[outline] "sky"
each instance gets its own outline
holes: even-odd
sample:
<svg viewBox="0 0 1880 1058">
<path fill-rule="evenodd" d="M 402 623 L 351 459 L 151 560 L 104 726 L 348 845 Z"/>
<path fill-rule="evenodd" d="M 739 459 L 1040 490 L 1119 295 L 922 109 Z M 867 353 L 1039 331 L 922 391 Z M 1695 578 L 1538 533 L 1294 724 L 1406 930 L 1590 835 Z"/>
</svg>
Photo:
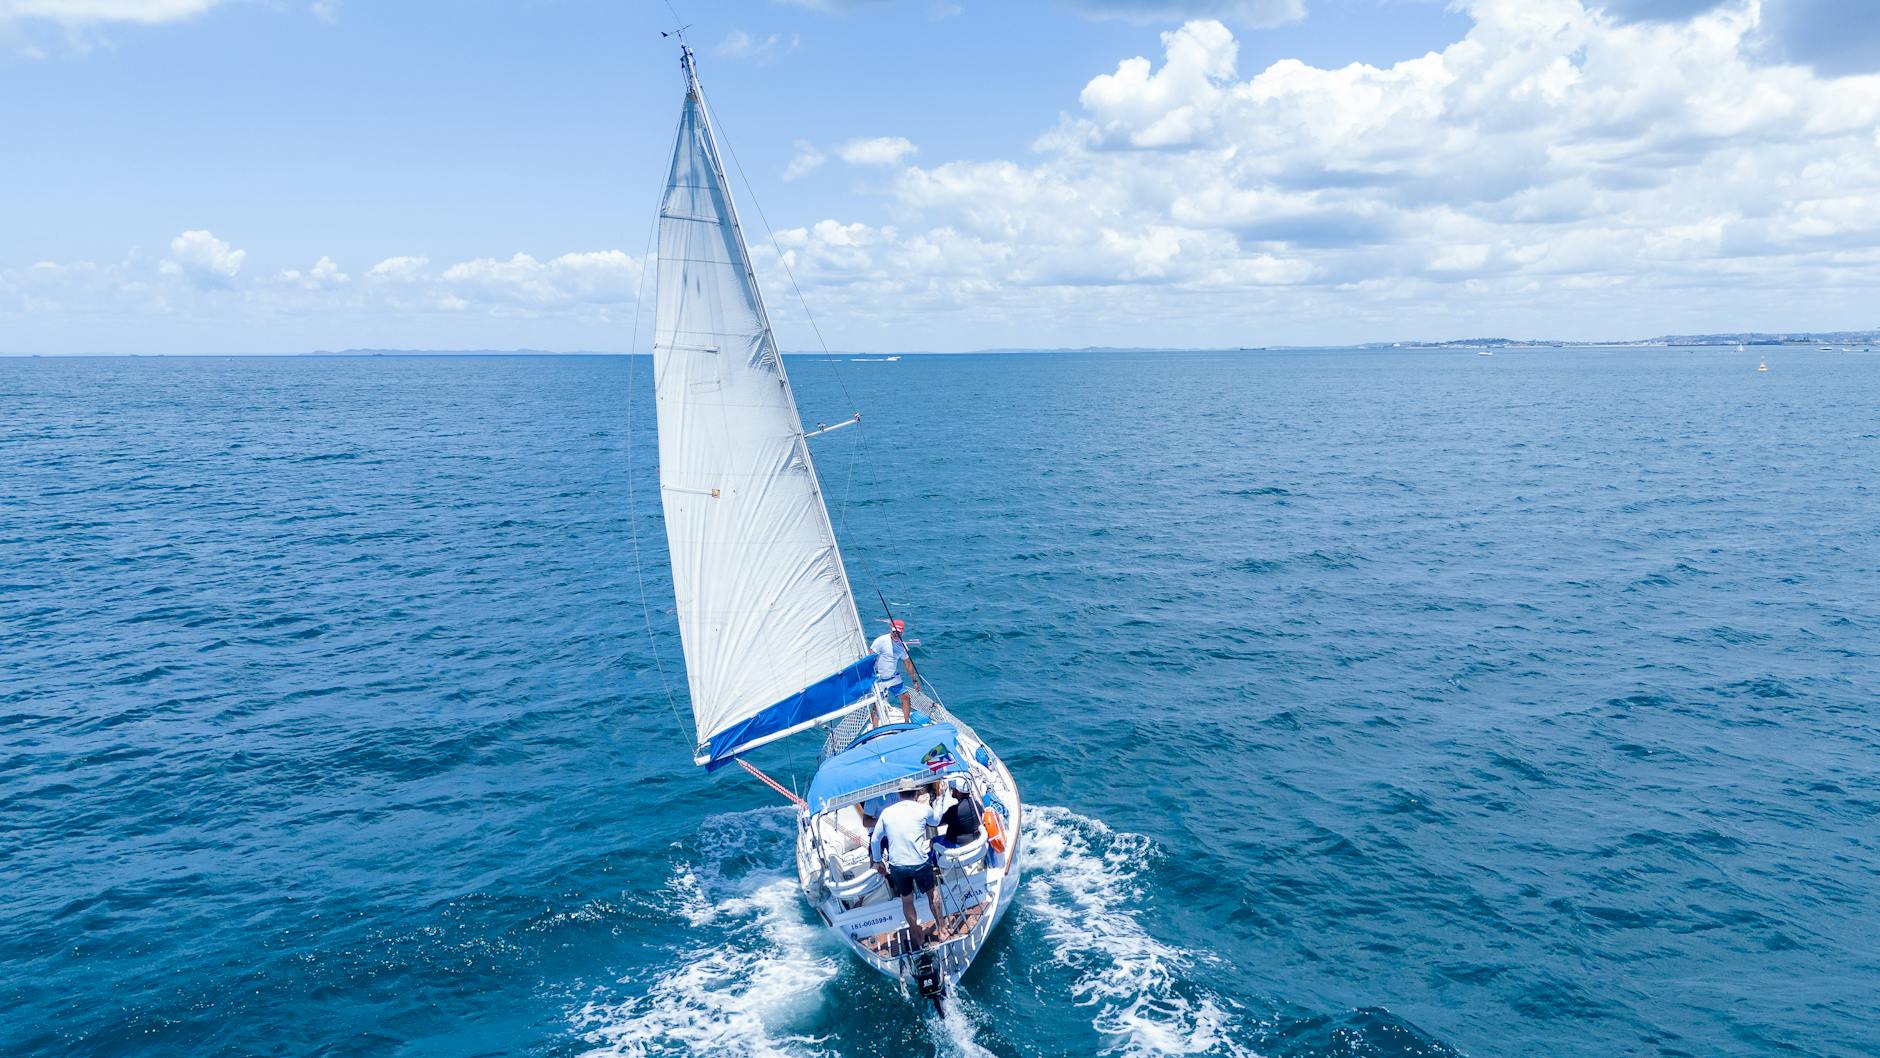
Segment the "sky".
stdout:
<svg viewBox="0 0 1880 1058">
<path fill-rule="evenodd" d="M 697 56 L 781 346 L 877 351 L 1105 346 L 1234 347 L 1492 336 L 1602 339 L 1690 332 L 1880 328 L 1880 2 L 1837 0 L 672 0 Z M 0 353 L 273 353 L 350 348 L 644 351 L 651 334 L 650 237 L 683 89 L 665 0 L 0 0 Z"/>
</svg>

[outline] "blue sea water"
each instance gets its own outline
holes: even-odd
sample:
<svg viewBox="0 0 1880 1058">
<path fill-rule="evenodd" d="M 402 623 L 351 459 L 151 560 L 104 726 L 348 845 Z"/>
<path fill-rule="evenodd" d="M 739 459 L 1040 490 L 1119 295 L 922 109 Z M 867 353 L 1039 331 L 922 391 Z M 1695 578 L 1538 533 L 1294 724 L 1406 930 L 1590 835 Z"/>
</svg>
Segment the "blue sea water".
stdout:
<svg viewBox="0 0 1880 1058">
<path fill-rule="evenodd" d="M 1360 352 L 960 356 L 868 363 L 791 361 L 805 418 L 864 422 L 814 442 L 862 602 L 881 588 L 910 623 L 923 671 L 1008 758 L 1031 804 L 1028 876 L 1016 906 L 942 1022 L 831 944 L 795 892 L 778 798 L 734 770 L 707 777 L 692 768 L 655 492 L 647 361 L 621 358 L 0 359 L 0 1055 L 944 1055 L 1527 1056 L 1880 1055 L 1880 423 L 1880 357 L 1780 349 L 1759 375 L 1751 352 L 1629 349 L 1500 353 Z M 759 755 L 775 775 L 806 781 L 814 747 L 786 745 Z"/>
</svg>

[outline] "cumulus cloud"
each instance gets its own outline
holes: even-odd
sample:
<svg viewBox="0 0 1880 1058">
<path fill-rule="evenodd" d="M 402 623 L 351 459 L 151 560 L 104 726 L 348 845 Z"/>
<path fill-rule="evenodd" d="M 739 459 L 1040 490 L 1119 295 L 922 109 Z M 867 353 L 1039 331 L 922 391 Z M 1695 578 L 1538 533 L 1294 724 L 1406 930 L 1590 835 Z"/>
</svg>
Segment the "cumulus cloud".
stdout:
<svg viewBox="0 0 1880 1058">
<path fill-rule="evenodd" d="M 205 230 L 189 230 L 172 239 L 170 257 L 159 265 L 164 274 L 181 276 L 197 286 L 204 288 L 227 288 L 240 271 L 247 252 L 237 249 Z"/>
<path fill-rule="evenodd" d="M 826 162 L 826 155 L 806 141 L 799 140 L 794 143 L 795 153 L 783 172 L 781 177 L 785 181 L 793 181 L 809 174 L 820 168 Z"/>
<path fill-rule="evenodd" d="M 331 257 L 322 255 L 310 266 L 256 274 L 242 267 L 247 254 L 205 231 L 190 231 L 173 240 L 170 255 L 153 261 L 134 251 L 115 264 L 41 261 L 21 268 L 0 264 L 0 319 L 31 316 L 56 318 L 95 313 L 131 314 L 155 321 L 167 315 L 199 319 L 239 316 L 250 321 L 278 316 L 330 318 L 340 313 L 393 318 L 435 312 L 476 313 L 513 320 L 609 322 L 618 310 L 632 307 L 639 290 L 643 262 L 617 250 L 566 253 L 543 261 L 523 252 L 504 258 L 473 258 L 437 268 L 424 256 L 404 255 L 382 259 L 356 279 Z"/>
<path fill-rule="evenodd" d="M 118 22 L 154 24 L 194 17 L 218 5 L 223 0 L 0 0 L 0 19 L 31 18 L 74 24 Z"/>
<path fill-rule="evenodd" d="M 544 262 L 522 252 L 506 260 L 481 258 L 452 265 L 441 274 L 442 283 L 456 296 L 485 303 L 503 303 L 542 308 L 579 304 L 616 305 L 633 301 L 641 268 L 640 263 L 619 250 L 564 254 Z"/>
<path fill-rule="evenodd" d="M 401 255 L 384 259 L 371 267 L 366 274 L 369 280 L 404 283 L 416 282 L 424 278 L 429 259 L 422 256 Z"/>
<path fill-rule="evenodd" d="M 918 148 L 904 137 L 875 137 L 851 140 L 836 149 L 838 156 L 844 161 L 852 165 L 875 166 L 893 166 L 909 155 L 917 152 Z"/>
<path fill-rule="evenodd" d="M 304 272 L 293 269 L 283 270 L 279 277 L 282 282 L 309 290 L 330 290 L 339 288 L 351 282 L 350 277 L 342 271 L 331 258 L 323 255 L 311 268 Z"/>
<path fill-rule="evenodd" d="M 857 140 L 827 151 L 848 163 L 891 167 L 837 217 L 799 217 L 753 248 L 762 281 L 779 284 L 788 264 L 835 343 L 935 346 L 1210 342 L 1244 344 L 1507 332 L 1592 337 L 1725 327 L 1871 326 L 1880 284 L 1880 75 L 1838 76 L 1769 51 L 1782 0 L 1729 0 L 1684 13 L 1636 7 L 1624 14 L 1580 0 L 1457 0 L 1472 28 L 1447 47 L 1388 65 L 1317 66 L 1292 58 L 1245 68 L 1236 33 L 1220 20 L 1195 19 L 1165 33 L 1155 56 L 1113 56 L 1087 70 L 1075 111 L 1046 126 L 1024 158 L 927 159 L 900 137 Z M 388 257 L 346 281 L 339 265 L 255 276 L 235 249 L 206 232 L 184 233 L 160 263 L 16 265 L 0 275 L 0 314 L 107 301 L 155 312 L 190 302 L 230 304 L 219 283 L 264 306 L 360 303 L 402 312 L 545 320 L 605 320 L 633 300 L 643 263 L 617 251 L 484 257 L 436 265 L 422 256 Z M 801 323 L 787 285 L 766 288 L 786 346 Z M 822 150 L 801 142 L 786 174 L 798 178 L 824 162 Z"/>
<path fill-rule="evenodd" d="M 1162 147 L 1186 144 L 1211 130 L 1224 88 L 1220 85 L 1235 72 L 1238 46 L 1231 32 L 1221 23 L 1213 20 L 1190 22 L 1178 30 L 1161 34 L 1166 60 L 1158 72 L 1148 58 L 1136 57 L 1121 62 L 1115 73 L 1096 77 L 1085 86 L 1079 100 L 1107 132 L 1123 131 L 1134 146 Z"/>
<path fill-rule="evenodd" d="M 1574 0 L 1464 0 L 1474 28 L 1447 48 L 1390 65 L 1325 68 L 1286 59 L 1245 74 L 1234 32 L 1217 20 L 1193 20 L 1163 35 L 1161 56 L 1128 58 L 1083 86 L 1079 111 L 1043 133 L 1030 160 L 951 161 L 902 169 L 883 192 L 891 226 L 832 219 L 779 232 L 778 241 L 797 278 L 861 325 L 892 313 L 951 317 L 961 328 L 1072 319 L 1090 328 L 1066 341 L 1123 339 L 1127 327 L 1190 325 L 1219 341 L 1240 322 L 1322 340 L 1518 328 L 1580 335 L 1646 333 L 1756 314 L 1763 323 L 1814 310 L 1848 315 L 1880 290 L 1880 77 L 1831 77 L 1768 58 L 1760 43 L 1777 0 L 1715 4 L 1678 17 L 1621 16 Z"/>
</svg>

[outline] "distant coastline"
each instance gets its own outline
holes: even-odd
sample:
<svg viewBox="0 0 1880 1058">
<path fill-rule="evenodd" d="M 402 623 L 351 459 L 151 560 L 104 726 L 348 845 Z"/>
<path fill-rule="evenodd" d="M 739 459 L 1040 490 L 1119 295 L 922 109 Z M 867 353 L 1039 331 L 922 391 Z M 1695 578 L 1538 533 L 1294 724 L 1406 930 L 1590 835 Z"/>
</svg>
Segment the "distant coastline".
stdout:
<svg viewBox="0 0 1880 1058">
<path fill-rule="evenodd" d="M 1044 353 L 1118 353 L 1300 351 L 1343 349 L 1514 349 L 1745 346 L 1880 345 L 1880 329 L 1853 331 L 1815 332 L 1723 332 L 1711 334 L 1669 335 L 1636 339 L 1580 340 L 1536 338 L 1479 337 L 1437 340 L 1417 339 L 1349 344 L 1194 347 L 1095 346 L 1075 347 L 989 348 L 959 351 L 911 350 L 787 350 L 785 355 L 839 357 L 893 355 L 970 355 Z M 381 349 L 350 349 L 299 354 L 306 356 L 388 356 L 647 355 L 639 353 L 585 351 L 560 353 L 537 350 L 513 350 L 437 351 Z"/>
<path fill-rule="evenodd" d="M 1473 338 L 1434 341 L 1422 340 L 1365 343 L 1352 348 L 1477 349 L 1535 349 L 1597 347 L 1614 348 L 1641 347 L 1772 346 L 1852 345 L 1872 346 L 1880 343 L 1880 330 L 1784 333 L 1754 332 L 1732 332 L 1708 334 L 1670 335 L 1639 339 L 1583 341 L 1552 339 Z"/>
<path fill-rule="evenodd" d="M 991 348 L 956 351 L 874 349 L 866 350 L 787 350 L 790 357 L 921 356 L 1020 354 L 1251 352 L 1357 349 L 1364 350 L 1528 350 L 1598 348 L 1823 346 L 1880 347 L 1880 329 L 1822 332 L 1727 332 L 1660 336 L 1634 339 L 1577 340 L 1538 338 L 1477 337 L 1454 339 L 1415 339 L 1347 344 L 1195 347 L 1191 346 L 1118 346 Z M 102 351 L 51 354 L 0 351 L 0 357 L 165 357 L 272 356 L 326 358 L 384 357 L 644 356 L 646 352 L 591 350 L 557 351 L 533 349 L 436 350 L 381 348 L 350 348 L 291 353 L 117 353 Z"/>
</svg>

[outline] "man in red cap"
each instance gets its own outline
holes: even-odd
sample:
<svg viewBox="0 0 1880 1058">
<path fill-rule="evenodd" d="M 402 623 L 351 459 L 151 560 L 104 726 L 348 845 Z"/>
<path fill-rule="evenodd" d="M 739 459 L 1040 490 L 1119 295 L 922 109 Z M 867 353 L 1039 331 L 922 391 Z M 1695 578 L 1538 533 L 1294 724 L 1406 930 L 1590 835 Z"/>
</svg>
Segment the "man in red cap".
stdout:
<svg viewBox="0 0 1880 1058">
<path fill-rule="evenodd" d="M 875 657 L 875 689 L 882 701 L 892 701 L 897 696 L 902 706 L 904 722 L 911 722 L 911 695 L 908 690 L 908 684 L 903 683 L 899 669 L 904 668 L 914 690 L 918 690 L 918 679 L 912 666 L 908 650 L 903 640 L 904 622 L 899 619 L 891 619 L 891 631 L 880 636 L 871 644 Z"/>
</svg>

